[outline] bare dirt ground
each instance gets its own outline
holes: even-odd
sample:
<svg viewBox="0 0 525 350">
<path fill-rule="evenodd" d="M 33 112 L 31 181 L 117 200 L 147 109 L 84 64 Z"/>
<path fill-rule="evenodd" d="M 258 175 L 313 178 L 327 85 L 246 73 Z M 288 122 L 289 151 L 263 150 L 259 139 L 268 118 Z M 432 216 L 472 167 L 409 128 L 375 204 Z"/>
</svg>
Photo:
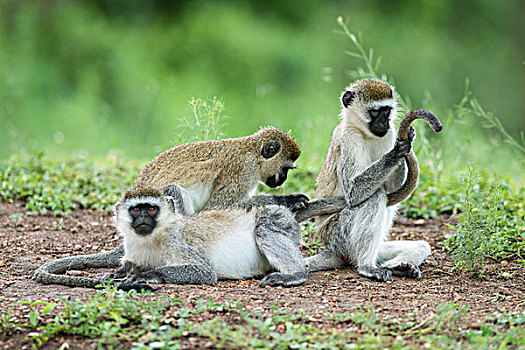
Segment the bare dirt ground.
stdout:
<svg viewBox="0 0 525 350">
<path fill-rule="evenodd" d="M 447 227 L 435 220 L 407 220 L 400 217 L 391 233 L 392 239 L 425 239 L 432 245 L 433 253 L 421 267 L 423 276 L 421 280 L 395 278 L 393 283 L 381 283 L 363 278 L 352 269 L 312 273 L 307 283 L 302 286 L 291 288 L 259 288 L 257 280 L 233 281 L 220 281 L 215 286 L 165 285 L 155 295 L 179 295 L 182 300 L 194 300 L 200 298 L 211 298 L 219 302 L 242 298 L 246 307 L 264 310 L 273 304 L 282 309 L 307 311 L 323 328 L 323 320 L 327 314 L 350 312 L 360 306 L 365 307 L 369 303 L 382 318 L 403 318 L 413 314 L 417 309 L 417 318 L 423 319 L 432 313 L 440 303 L 457 303 L 468 306 L 467 315 L 459 319 L 459 327 L 466 329 L 478 329 L 484 317 L 496 312 L 525 311 L 525 269 L 512 261 L 491 263 L 483 279 L 460 274 L 452 270 L 453 264 L 443 245 L 444 235 L 450 232 Z M 32 278 L 33 271 L 46 261 L 72 255 L 93 253 L 111 249 L 119 245 L 120 241 L 109 213 L 78 210 L 67 216 L 59 217 L 37 214 L 25 216 L 24 202 L 16 202 L 11 204 L 2 202 L 0 212 L 0 313 L 6 313 L 13 303 L 20 300 L 37 300 L 50 301 L 59 296 L 82 300 L 96 293 L 91 289 L 38 284 Z M 0 335 L 0 348 L 8 349 L 30 347 L 30 343 L 20 344 L 25 334 Z M 83 348 L 91 343 L 89 339 L 78 337 L 68 337 L 70 348 Z M 27 317 L 28 307 L 20 306 L 15 309 L 15 315 L 21 319 Z M 103 276 L 108 270 L 88 271 L 88 275 Z"/>
</svg>

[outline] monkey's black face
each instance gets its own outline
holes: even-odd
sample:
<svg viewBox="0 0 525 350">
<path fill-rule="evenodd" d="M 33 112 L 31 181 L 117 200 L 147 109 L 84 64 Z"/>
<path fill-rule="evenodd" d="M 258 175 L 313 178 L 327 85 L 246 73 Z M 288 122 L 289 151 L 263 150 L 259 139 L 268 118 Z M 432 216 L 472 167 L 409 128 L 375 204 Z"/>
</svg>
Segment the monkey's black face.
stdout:
<svg viewBox="0 0 525 350">
<path fill-rule="evenodd" d="M 372 133 L 378 137 L 382 137 L 386 135 L 390 127 L 389 122 L 390 117 L 390 113 L 392 108 L 387 106 L 383 106 L 378 109 L 372 109 L 368 111 L 371 119 L 369 123 L 369 128 Z"/>
<path fill-rule="evenodd" d="M 285 182 L 287 178 L 287 174 L 289 170 L 293 169 L 293 167 L 287 166 L 283 166 L 280 172 L 274 175 L 269 177 L 265 180 L 265 184 L 271 188 L 275 188 L 280 186 Z"/>
<path fill-rule="evenodd" d="M 131 224 L 137 234 L 144 236 L 150 234 L 156 226 L 156 217 L 159 211 L 159 207 L 154 205 L 144 204 L 139 204 L 139 205 L 129 208 L 129 212 L 132 219 L 132 223 Z"/>
</svg>

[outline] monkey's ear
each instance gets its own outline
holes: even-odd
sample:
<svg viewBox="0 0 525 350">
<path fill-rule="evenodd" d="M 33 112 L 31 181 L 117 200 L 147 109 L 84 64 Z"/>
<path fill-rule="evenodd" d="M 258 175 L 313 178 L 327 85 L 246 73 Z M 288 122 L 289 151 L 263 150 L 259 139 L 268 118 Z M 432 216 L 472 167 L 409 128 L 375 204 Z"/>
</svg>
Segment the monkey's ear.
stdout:
<svg viewBox="0 0 525 350">
<path fill-rule="evenodd" d="M 267 142 L 263 147 L 262 152 L 261 150 L 261 155 L 266 159 L 272 158 L 274 156 L 278 153 L 281 147 L 280 143 L 274 140 Z"/>
<path fill-rule="evenodd" d="M 118 213 L 120 205 L 120 201 L 118 202 L 117 202 L 113 208 L 113 213 L 116 219 L 118 220 Z"/>
<path fill-rule="evenodd" d="M 177 211 L 177 206 L 176 206 L 174 198 L 171 196 L 165 196 L 166 202 L 167 200 L 168 205 L 172 212 L 176 213 Z"/>
<path fill-rule="evenodd" d="M 165 196 L 169 196 L 173 197 L 177 196 L 181 196 L 181 190 L 179 185 L 175 183 L 170 183 L 164 188 L 163 193 Z"/>
<path fill-rule="evenodd" d="M 347 108 L 350 104 L 355 96 L 355 92 L 353 91 L 347 91 L 343 94 L 342 99 L 342 103 L 345 108 Z"/>
</svg>

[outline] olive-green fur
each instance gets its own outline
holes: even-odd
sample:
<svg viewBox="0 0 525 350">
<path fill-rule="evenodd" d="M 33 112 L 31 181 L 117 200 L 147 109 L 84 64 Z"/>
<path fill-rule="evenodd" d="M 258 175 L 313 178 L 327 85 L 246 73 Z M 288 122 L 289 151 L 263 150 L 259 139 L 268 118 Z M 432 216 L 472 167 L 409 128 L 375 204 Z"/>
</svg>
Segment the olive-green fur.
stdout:
<svg viewBox="0 0 525 350">
<path fill-rule="evenodd" d="M 136 197 L 162 197 L 163 193 L 160 187 L 154 185 L 148 184 L 137 184 L 132 190 L 128 190 L 123 193 L 121 197 L 121 203 L 128 199 Z"/>
<path fill-rule="evenodd" d="M 387 83 L 378 79 L 363 79 L 353 83 L 349 86 L 347 90 L 354 91 L 359 98 L 363 102 L 378 101 L 393 98 L 393 91 L 390 85 Z"/>
<path fill-rule="evenodd" d="M 160 154 L 141 170 L 135 185 L 146 183 L 164 186 L 172 183 L 176 183 L 185 188 L 189 188 L 203 186 L 211 189 L 211 195 L 208 206 L 219 205 L 229 205 L 248 199 L 249 192 L 256 186 L 258 182 L 276 174 L 286 161 L 291 162 L 295 161 L 300 155 L 300 146 L 291 136 L 274 127 L 266 127 L 252 135 L 246 137 L 198 142 L 176 146 Z M 276 140 L 282 145 L 278 154 L 270 159 L 266 159 L 260 154 L 264 145 L 271 140 Z"/>
</svg>

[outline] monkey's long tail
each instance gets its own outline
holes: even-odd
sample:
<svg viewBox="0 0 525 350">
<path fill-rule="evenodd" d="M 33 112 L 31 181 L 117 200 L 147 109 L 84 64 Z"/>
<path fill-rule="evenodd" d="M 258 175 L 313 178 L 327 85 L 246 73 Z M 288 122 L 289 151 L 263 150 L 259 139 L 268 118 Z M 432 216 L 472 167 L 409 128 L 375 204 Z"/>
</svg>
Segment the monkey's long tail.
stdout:
<svg viewBox="0 0 525 350">
<path fill-rule="evenodd" d="M 388 194 L 387 197 L 387 206 L 392 206 L 407 199 L 417 186 L 419 174 L 419 168 L 416 156 L 415 157 L 413 150 L 405 157 L 407 165 L 407 177 L 403 185 L 398 190 Z M 426 121 L 435 132 L 440 132 L 442 129 L 442 125 L 438 118 L 431 112 L 427 110 L 419 109 L 410 112 L 405 116 L 400 125 L 398 131 L 398 140 L 406 140 L 408 136 L 409 127 L 412 122 L 417 119 L 422 119 Z"/>
<path fill-rule="evenodd" d="M 301 222 L 313 217 L 323 215 L 328 215 L 340 212 L 342 210 L 347 207 L 346 198 L 343 196 L 334 197 L 322 198 L 309 201 L 304 208 L 295 211 L 295 217 L 298 222 Z"/>
<path fill-rule="evenodd" d="M 104 283 L 101 279 L 78 276 L 63 275 L 68 270 L 82 270 L 88 268 L 95 268 L 114 267 L 119 266 L 119 262 L 124 254 L 123 245 L 108 252 L 81 256 L 68 257 L 51 261 L 44 264 L 35 271 L 34 275 L 35 281 L 45 284 L 56 284 L 74 287 L 100 288 L 98 287 Z M 119 288 L 126 291 L 131 290 L 154 290 L 151 286 L 139 284 L 120 284 L 111 282 Z"/>
</svg>

